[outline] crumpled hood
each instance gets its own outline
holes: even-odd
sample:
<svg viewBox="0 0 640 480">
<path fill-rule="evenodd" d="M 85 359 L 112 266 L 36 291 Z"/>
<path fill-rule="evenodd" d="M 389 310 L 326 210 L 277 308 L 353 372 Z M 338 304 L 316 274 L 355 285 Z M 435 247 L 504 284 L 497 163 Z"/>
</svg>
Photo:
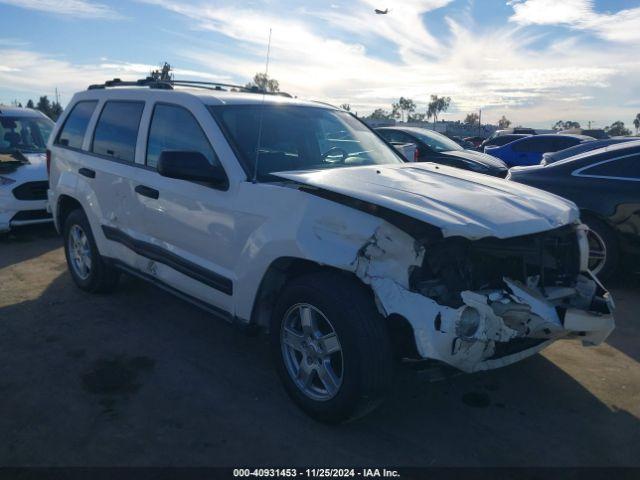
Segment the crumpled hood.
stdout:
<svg viewBox="0 0 640 480">
<path fill-rule="evenodd" d="M 448 156 L 456 157 L 472 161 L 481 163 L 490 167 L 500 169 L 507 170 L 508 168 L 506 164 L 502 160 L 490 155 L 483 153 L 477 152 L 470 150 L 452 150 L 454 151 L 442 152 L 442 153 Z"/>
<path fill-rule="evenodd" d="M 381 165 L 273 173 L 278 177 L 342 194 L 396 211 L 440 228 L 445 236 L 461 236 L 472 239 L 488 237 L 506 238 L 536 233 L 574 222 L 579 218 L 578 208 L 571 201 L 531 187 L 484 175 L 431 163 L 407 163 L 396 165 Z"/>
</svg>

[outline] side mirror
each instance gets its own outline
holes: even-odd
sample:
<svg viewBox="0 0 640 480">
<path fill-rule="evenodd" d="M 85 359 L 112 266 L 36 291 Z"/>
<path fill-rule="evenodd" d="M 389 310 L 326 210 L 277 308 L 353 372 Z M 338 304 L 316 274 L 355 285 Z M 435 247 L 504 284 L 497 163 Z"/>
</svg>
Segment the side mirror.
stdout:
<svg viewBox="0 0 640 480">
<path fill-rule="evenodd" d="M 193 181 L 206 182 L 220 186 L 224 186 L 228 185 L 228 179 L 222 167 L 212 165 L 202 153 L 197 151 L 174 151 L 166 150 L 161 153 L 158 160 L 157 169 L 159 174 L 165 177 Z"/>
</svg>

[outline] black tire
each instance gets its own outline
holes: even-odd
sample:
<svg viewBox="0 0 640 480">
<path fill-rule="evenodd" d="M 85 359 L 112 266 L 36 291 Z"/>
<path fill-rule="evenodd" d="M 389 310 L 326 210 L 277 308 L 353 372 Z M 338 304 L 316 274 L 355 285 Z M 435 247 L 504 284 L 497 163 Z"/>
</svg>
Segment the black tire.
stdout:
<svg viewBox="0 0 640 480">
<path fill-rule="evenodd" d="M 592 241 L 603 242 L 605 247 L 604 256 L 604 260 L 594 273 L 600 279 L 604 280 L 612 277 L 615 273 L 619 264 L 619 245 L 615 233 L 606 223 L 599 219 L 591 216 L 586 216 L 583 221 L 596 236 L 589 239 L 591 251 Z M 593 235 L 590 231 L 587 235 Z"/>
<path fill-rule="evenodd" d="M 271 322 L 270 334 L 273 357 L 285 389 L 294 402 L 306 413 L 313 418 L 324 423 L 338 423 L 360 417 L 372 411 L 381 403 L 391 384 L 393 367 L 392 351 L 385 321 L 376 308 L 372 293 L 363 285 L 344 274 L 326 271 L 295 278 L 285 286 L 278 300 Z M 308 304 L 319 310 L 329 321 L 338 337 L 341 348 L 342 380 L 337 392 L 332 398 L 320 401 L 309 397 L 295 382 L 287 367 L 281 340 L 281 330 L 285 322 L 285 316 L 290 309 L 298 304 Z"/>
<path fill-rule="evenodd" d="M 67 216 L 64 223 L 63 232 L 65 254 L 69 271 L 75 283 L 81 289 L 93 293 L 108 293 L 114 290 L 117 286 L 120 272 L 100 255 L 88 220 L 84 212 L 80 209 L 76 209 Z M 72 254 L 70 244 L 70 232 L 74 226 L 79 227 L 84 233 L 88 241 L 88 248 L 91 261 L 91 268 L 86 277 L 82 277 L 72 263 Z"/>
</svg>

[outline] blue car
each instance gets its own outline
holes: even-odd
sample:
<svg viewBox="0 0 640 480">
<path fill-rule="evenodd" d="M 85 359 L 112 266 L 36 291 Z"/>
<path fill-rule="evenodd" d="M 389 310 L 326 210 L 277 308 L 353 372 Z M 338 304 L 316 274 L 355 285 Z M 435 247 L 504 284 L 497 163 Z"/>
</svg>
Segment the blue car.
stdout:
<svg viewBox="0 0 640 480">
<path fill-rule="evenodd" d="M 525 166 L 536 165 L 540 163 L 544 153 L 560 151 L 583 143 L 596 140 L 594 138 L 581 135 L 557 134 L 545 134 L 532 136 L 519 139 L 500 147 L 489 147 L 485 148 L 485 153 L 501 159 L 510 167 L 517 166 Z"/>
</svg>

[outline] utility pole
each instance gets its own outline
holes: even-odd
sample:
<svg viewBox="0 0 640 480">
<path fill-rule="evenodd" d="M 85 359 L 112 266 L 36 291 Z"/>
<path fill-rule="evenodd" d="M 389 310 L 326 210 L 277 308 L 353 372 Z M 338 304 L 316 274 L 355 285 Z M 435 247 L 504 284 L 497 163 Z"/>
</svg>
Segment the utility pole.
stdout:
<svg viewBox="0 0 640 480">
<path fill-rule="evenodd" d="M 478 128 L 478 134 L 481 135 L 482 127 L 482 109 L 479 109 L 479 113 Z"/>
<path fill-rule="evenodd" d="M 55 87 L 55 101 L 58 105 L 60 103 L 59 100 L 59 92 L 57 87 Z"/>
</svg>

